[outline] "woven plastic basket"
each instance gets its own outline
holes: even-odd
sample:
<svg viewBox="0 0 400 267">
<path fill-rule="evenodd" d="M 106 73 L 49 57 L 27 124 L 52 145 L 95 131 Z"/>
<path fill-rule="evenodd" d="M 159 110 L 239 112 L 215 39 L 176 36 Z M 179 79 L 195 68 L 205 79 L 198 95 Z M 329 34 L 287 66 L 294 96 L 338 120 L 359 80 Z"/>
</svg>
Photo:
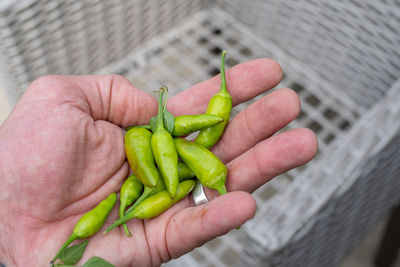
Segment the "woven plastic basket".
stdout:
<svg viewBox="0 0 400 267">
<path fill-rule="evenodd" d="M 172 266 L 336 266 L 347 252 L 372 225 L 400 200 L 400 119 L 400 81 L 395 82 L 400 76 L 400 3 L 396 1 L 361 0 L 335 1 L 322 0 L 250 1 L 215 1 L 97 0 L 77 1 L 26 0 L 22 1 L 3 1 L 0 5 L 0 27 L 1 45 L 0 68 L 2 92 L 9 106 L 13 106 L 28 84 L 36 77 L 50 73 L 75 74 L 100 73 L 116 73 L 126 76 L 136 86 L 150 92 L 162 84 L 167 85 L 174 94 L 217 73 L 221 49 L 227 49 L 227 66 L 259 57 L 271 57 L 282 65 L 286 77 L 278 87 L 290 87 L 297 91 L 302 101 L 301 115 L 287 128 L 310 127 L 319 136 L 320 150 L 318 156 L 305 167 L 298 168 L 276 178 L 255 192 L 258 209 L 256 217 L 237 230 L 214 240 L 186 255 L 165 265 Z M 247 107 L 251 101 L 235 107 L 233 115 Z"/>
</svg>

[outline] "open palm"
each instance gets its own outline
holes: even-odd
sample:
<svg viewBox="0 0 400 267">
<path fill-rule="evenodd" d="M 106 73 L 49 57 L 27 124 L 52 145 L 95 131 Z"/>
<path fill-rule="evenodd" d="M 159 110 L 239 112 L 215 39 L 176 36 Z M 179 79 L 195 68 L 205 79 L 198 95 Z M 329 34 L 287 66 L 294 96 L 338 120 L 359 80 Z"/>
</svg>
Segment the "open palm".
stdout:
<svg viewBox="0 0 400 267">
<path fill-rule="evenodd" d="M 118 192 L 124 180 L 129 175 L 129 167 L 125 157 L 122 127 L 138 124 L 147 124 L 157 110 L 157 101 L 151 96 L 135 88 L 125 79 L 119 76 L 106 75 L 102 76 L 45 76 L 32 83 L 0 130 L 0 259 L 9 265 L 26 266 L 45 266 L 70 234 L 78 219 L 112 192 Z M 80 263 L 95 255 L 100 256 L 117 266 L 156 266 L 186 253 L 215 237 L 226 233 L 254 216 L 255 202 L 250 193 L 275 176 L 307 162 L 315 155 L 317 148 L 316 136 L 308 129 L 297 129 L 275 134 L 298 115 L 300 108 L 298 96 L 290 89 L 280 89 L 256 101 L 233 119 L 219 143 L 212 150 L 228 167 L 227 189 L 230 193 L 213 199 L 213 192 L 209 192 L 212 201 L 197 207 L 193 206 L 193 199 L 187 197 L 159 216 L 149 220 L 132 220 L 127 223 L 134 236 L 127 238 L 119 228 L 104 236 L 99 233 L 92 237 Z M 278 64 L 268 59 L 260 59 L 238 65 L 227 71 L 227 85 L 235 105 L 259 95 L 279 83 L 282 73 Z M 220 78 L 217 76 L 182 92 L 169 100 L 168 109 L 175 115 L 204 113 L 209 100 L 219 89 Z M 105 227 L 117 218 L 117 208 L 113 209 Z"/>
</svg>

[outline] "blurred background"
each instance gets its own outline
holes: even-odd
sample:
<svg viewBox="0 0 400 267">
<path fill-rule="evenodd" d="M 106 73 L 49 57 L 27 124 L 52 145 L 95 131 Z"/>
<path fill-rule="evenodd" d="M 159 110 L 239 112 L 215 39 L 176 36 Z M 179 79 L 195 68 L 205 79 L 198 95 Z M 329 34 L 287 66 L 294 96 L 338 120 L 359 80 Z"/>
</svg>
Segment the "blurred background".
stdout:
<svg viewBox="0 0 400 267">
<path fill-rule="evenodd" d="M 137 87 L 149 92 L 165 83 L 173 94 L 219 73 L 219 62 L 222 49 L 227 49 L 227 67 L 259 57 L 270 57 L 280 63 L 284 71 L 284 80 L 276 87 L 290 87 L 298 93 L 302 101 L 301 115 L 286 128 L 308 127 L 318 135 L 320 147 L 318 155 L 312 162 L 278 177 L 255 192 L 258 208 L 257 215 L 240 229 L 212 241 L 165 266 L 334 266 L 346 267 L 400 266 L 398 254 L 400 224 L 399 215 L 400 189 L 400 0 L 288 0 L 284 1 L 262 0 L 245 1 L 233 0 L 88 0 L 84 1 L 74 0 L 57 1 L 47 0 L 2 0 L 0 6 L 0 123 L 5 119 L 31 81 L 44 74 L 81 74 L 112 73 L 124 75 Z M 248 106 L 254 100 L 234 107 L 233 116 Z"/>
</svg>

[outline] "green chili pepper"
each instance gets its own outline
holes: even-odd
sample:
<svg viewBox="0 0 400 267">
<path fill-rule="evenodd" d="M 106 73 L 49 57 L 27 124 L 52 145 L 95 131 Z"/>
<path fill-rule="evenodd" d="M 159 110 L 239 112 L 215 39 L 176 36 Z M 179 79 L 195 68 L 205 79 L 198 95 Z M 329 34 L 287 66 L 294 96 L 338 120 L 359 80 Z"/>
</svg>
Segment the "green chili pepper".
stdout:
<svg viewBox="0 0 400 267">
<path fill-rule="evenodd" d="M 174 138 L 175 146 L 179 156 L 183 162 L 185 162 L 187 165 L 194 173 L 203 185 L 212 189 L 216 189 L 221 195 L 226 193 L 225 183 L 227 174 L 227 169 L 225 165 L 210 151 L 204 147 L 196 143 L 180 138 Z"/>
<path fill-rule="evenodd" d="M 175 117 L 174 127 L 172 134 L 174 136 L 184 136 L 192 133 L 204 128 L 207 128 L 218 124 L 224 121 L 224 119 L 215 115 L 209 114 L 199 114 L 197 115 L 184 115 Z"/>
<path fill-rule="evenodd" d="M 222 135 L 229 121 L 231 111 L 232 107 L 232 99 L 227 90 L 225 74 L 225 68 L 224 64 L 226 51 L 223 49 L 221 57 L 221 87 L 219 92 L 212 97 L 208 105 L 206 113 L 214 115 L 221 117 L 224 121 L 214 126 L 204 129 L 200 131 L 198 136 L 195 140 L 195 143 L 199 144 L 209 149 L 216 144 L 219 139 Z"/>
<path fill-rule="evenodd" d="M 74 240 L 87 238 L 93 235 L 100 230 L 109 214 L 114 206 L 116 202 L 117 196 L 116 198 L 116 193 L 111 193 L 107 198 L 102 201 L 95 207 L 91 210 L 83 215 L 76 224 L 71 235 L 63 245 L 56 255 L 52 260 L 51 263 L 54 263 L 60 255 L 64 249 L 68 247 Z"/>
<path fill-rule="evenodd" d="M 156 187 L 150 187 L 144 186 L 144 188 L 143 192 L 139 198 L 138 198 L 134 204 L 125 211 L 125 215 L 128 214 L 134 210 L 144 199 L 161 191 L 166 189 L 165 185 L 163 181 L 164 180 L 160 180 Z M 183 162 L 179 161 L 178 164 L 178 168 L 179 182 L 181 182 L 188 179 L 193 178 L 195 175 L 191 169 Z M 124 225 L 126 225 L 125 222 Z"/>
<path fill-rule="evenodd" d="M 187 179 L 191 179 L 191 178 L 195 177 L 195 175 L 193 171 L 183 162 L 182 161 L 178 161 L 178 172 L 179 180 L 180 182 Z"/>
<path fill-rule="evenodd" d="M 121 219 L 124 215 L 126 208 L 139 198 L 143 190 L 143 185 L 138 179 L 135 175 L 132 174 L 124 183 L 121 188 L 120 193 L 120 201 L 119 216 Z M 123 227 L 125 232 L 127 236 L 130 236 L 131 234 L 126 224 L 124 222 Z"/>
<path fill-rule="evenodd" d="M 178 165 L 178 157 L 173 139 L 170 133 L 164 128 L 163 111 L 163 102 L 164 96 L 167 90 L 167 87 L 161 87 L 159 93 L 159 104 L 157 122 L 157 127 L 151 138 L 151 146 L 154 156 L 157 165 L 165 184 L 168 191 L 171 197 L 174 197 L 179 183 L 178 170 L 177 163 Z M 164 108 L 166 105 L 165 101 Z M 166 96 L 165 99 L 166 102 Z"/>
<path fill-rule="evenodd" d="M 160 192 L 149 197 L 136 207 L 130 215 L 140 219 L 149 219 L 157 216 L 169 208 L 190 193 L 196 183 L 192 180 L 186 180 L 182 182 L 178 185 L 177 193 L 174 198 L 171 198 L 166 190 Z"/>
<path fill-rule="evenodd" d="M 144 186 L 144 189 L 142 193 L 138 199 L 137 199 L 133 205 L 126 210 L 124 216 L 127 214 L 129 214 L 133 210 L 144 200 L 148 197 L 166 189 L 165 185 L 162 179 L 158 182 L 158 183 L 156 187 L 152 187 Z M 125 227 L 127 228 L 129 233 L 131 233 L 130 232 L 127 226 Z M 126 225 L 125 223 L 123 224 Z"/>
<path fill-rule="evenodd" d="M 144 188 L 143 192 L 139 198 L 138 198 L 134 204 L 125 211 L 125 215 L 130 212 L 145 199 L 150 196 L 166 189 L 164 182 L 161 179 L 160 181 L 157 186 L 158 187 L 150 187 L 144 186 Z"/>
<path fill-rule="evenodd" d="M 184 136 L 205 128 L 207 128 L 218 124 L 224 121 L 223 118 L 210 114 L 200 114 L 196 115 L 183 115 L 175 117 L 174 123 L 174 127 L 172 133 L 173 136 Z M 138 125 L 136 126 L 132 126 L 126 127 L 126 130 L 129 130 L 133 128 L 143 128 L 151 130 L 151 125 Z"/>
<path fill-rule="evenodd" d="M 157 216 L 169 208 L 190 193 L 196 183 L 192 180 L 186 180 L 178 184 L 177 191 L 175 197 L 171 198 L 168 190 L 163 190 L 146 198 L 129 213 L 122 218 L 114 222 L 103 234 L 105 234 L 110 231 L 114 228 L 123 223 L 133 218 L 145 219 L 149 219 Z"/>
<path fill-rule="evenodd" d="M 128 161 L 131 168 L 133 172 L 142 183 L 147 186 L 153 187 L 157 186 L 159 179 L 159 173 L 156 166 L 155 167 L 154 158 L 151 147 L 151 142 L 152 136 L 151 132 L 143 128 L 134 128 L 125 133 L 125 149 Z"/>
<path fill-rule="evenodd" d="M 150 187 L 144 186 L 144 188 L 143 192 L 139 198 L 138 198 L 134 204 L 125 211 L 125 215 L 130 213 L 130 212 L 136 208 L 136 206 L 140 204 L 143 200 L 152 195 L 166 189 L 166 187 L 163 181 L 164 180 L 160 180 L 156 187 Z M 180 161 L 178 163 L 178 170 L 179 182 L 195 177 L 195 174 L 184 162 Z"/>
</svg>

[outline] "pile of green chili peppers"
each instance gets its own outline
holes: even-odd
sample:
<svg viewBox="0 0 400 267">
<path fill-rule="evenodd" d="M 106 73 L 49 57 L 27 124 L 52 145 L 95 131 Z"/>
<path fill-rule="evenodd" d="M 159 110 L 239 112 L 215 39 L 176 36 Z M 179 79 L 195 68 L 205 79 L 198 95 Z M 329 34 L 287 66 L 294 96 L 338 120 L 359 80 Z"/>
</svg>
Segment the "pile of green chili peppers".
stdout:
<svg viewBox="0 0 400 267">
<path fill-rule="evenodd" d="M 168 89 L 164 86 L 160 88 L 159 93 L 158 111 L 157 115 L 151 118 L 149 125 L 132 126 L 128 127 L 124 139 L 127 159 L 133 173 L 124 182 L 120 190 L 120 197 L 119 218 L 102 233 L 105 234 L 116 227 L 122 225 L 126 236 L 132 236 L 125 222 L 133 218 L 148 219 L 157 216 L 188 195 L 194 187 L 196 178 L 204 186 L 217 190 L 221 195 L 226 193 L 225 185 L 227 174 L 227 167 L 209 149 L 215 145 L 222 135 L 229 121 L 232 107 L 232 99 L 227 90 L 225 74 L 225 51 L 221 54 L 221 90 L 212 97 L 204 114 L 179 116 L 175 117 L 166 109 Z M 100 230 L 116 202 L 117 198 L 116 193 L 112 193 L 94 208 L 82 216 L 75 226 L 71 235 L 51 261 L 52 266 L 72 265 L 79 261 L 88 242 L 68 247 L 75 239 L 85 239 L 95 234 Z M 194 141 L 186 140 L 185 137 L 197 131 L 199 132 Z"/>
</svg>

